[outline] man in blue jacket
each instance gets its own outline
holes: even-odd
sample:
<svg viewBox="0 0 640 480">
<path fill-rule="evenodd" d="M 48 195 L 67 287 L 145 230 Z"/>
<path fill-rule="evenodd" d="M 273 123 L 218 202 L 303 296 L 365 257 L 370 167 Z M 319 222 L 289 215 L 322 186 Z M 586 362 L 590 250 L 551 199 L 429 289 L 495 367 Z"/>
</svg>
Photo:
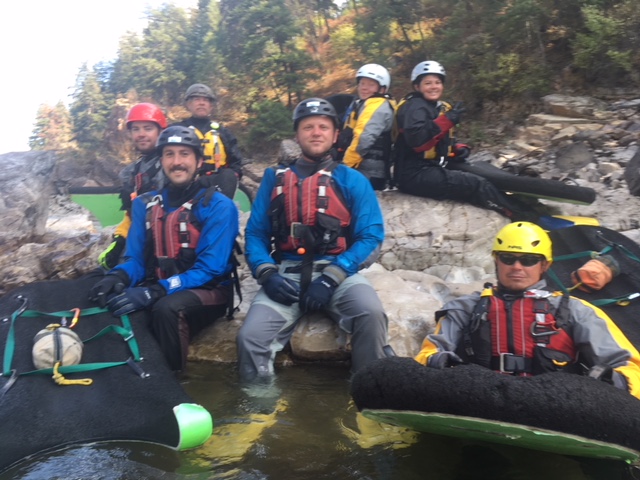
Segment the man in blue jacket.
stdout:
<svg viewBox="0 0 640 480">
<path fill-rule="evenodd" d="M 372 287 L 358 271 L 375 261 L 384 237 L 383 219 L 378 201 L 369 181 L 359 172 L 336 162 L 332 148 L 338 134 L 338 117 L 333 107 L 327 100 L 312 98 L 299 103 L 293 114 L 294 130 L 303 155 L 290 165 L 266 169 L 254 202 L 246 230 L 246 257 L 252 273 L 262 287 L 253 300 L 237 339 L 240 375 L 245 381 L 272 376 L 275 356 L 289 341 L 296 323 L 306 312 L 324 311 L 345 331 L 351 335 L 352 360 L 351 369 L 353 373 L 369 362 L 384 356 L 383 348 L 387 340 L 387 318 L 380 301 Z"/>
<path fill-rule="evenodd" d="M 205 189 L 197 180 L 203 157 L 200 140 L 191 128 L 173 125 L 161 133 L 157 147 L 168 183 L 162 190 L 149 192 L 135 199 L 132 205 L 132 223 L 127 240 L 125 262 L 115 267 L 91 289 L 90 298 L 116 315 L 128 314 L 138 310 L 150 309 L 152 314 L 151 329 L 158 341 L 171 368 L 175 370 L 184 370 L 190 337 L 221 316 L 234 299 L 230 277 L 233 268 L 233 249 L 238 230 L 238 212 L 234 202 L 214 188 Z"/>
</svg>

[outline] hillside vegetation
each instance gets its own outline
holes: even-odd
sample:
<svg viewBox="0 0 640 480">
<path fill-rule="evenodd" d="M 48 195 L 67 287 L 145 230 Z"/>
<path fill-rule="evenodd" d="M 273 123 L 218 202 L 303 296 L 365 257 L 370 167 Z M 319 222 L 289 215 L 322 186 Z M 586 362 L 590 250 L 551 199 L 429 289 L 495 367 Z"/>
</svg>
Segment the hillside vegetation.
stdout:
<svg viewBox="0 0 640 480">
<path fill-rule="evenodd" d="M 123 126 L 127 110 L 133 105 L 144 100 L 162 105 L 171 123 L 188 115 L 183 106 L 183 93 L 191 83 L 208 83 L 218 95 L 216 118 L 234 130 L 248 158 L 257 157 L 291 135 L 290 110 L 304 97 L 353 92 L 355 70 L 364 63 L 380 63 L 390 70 L 392 78 L 391 94 L 399 99 L 410 90 L 409 73 L 415 64 L 428 58 L 441 62 L 447 70 L 446 98 L 466 103 L 467 111 L 460 136 L 475 144 L 495 140 L 503 126 L 539 109 L 539 97 L 554 92 L 616 96 L 640 88 L 640 3 L 636 0 L 410 0 L 352 0 L 337 2 L 329 0 L 200 0 L 197 8 L 187 11 L 170 4 L 148 12 L 148 25 L 141 34 L 129 34 L 121 39 L 117 59 L 80 69 L 70 105 L 40 106 L 29 145 L 35 150 L 69 150 L 87 162 L 110 157 L 126 163 L 134 158 Z"/>
</svg>

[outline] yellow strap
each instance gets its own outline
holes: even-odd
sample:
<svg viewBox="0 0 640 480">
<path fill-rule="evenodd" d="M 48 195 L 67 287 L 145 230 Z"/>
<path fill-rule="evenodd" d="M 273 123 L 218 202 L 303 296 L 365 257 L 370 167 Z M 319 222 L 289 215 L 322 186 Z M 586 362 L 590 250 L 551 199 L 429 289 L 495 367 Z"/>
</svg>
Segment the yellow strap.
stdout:
<svg viewBox="0 0 640 480">
<path fill-rule="evenodd" d="M 60 366 L 61 362 L 56 362 L 53 368 L 53 374 L 52 379 L 59 385 L 79 385 L 88 386 L 92 384 L 93 380 L 88 378 L 84 379 L 70 380 L 65 378 L 58 370 L 59 366 Z"/>
</svg>

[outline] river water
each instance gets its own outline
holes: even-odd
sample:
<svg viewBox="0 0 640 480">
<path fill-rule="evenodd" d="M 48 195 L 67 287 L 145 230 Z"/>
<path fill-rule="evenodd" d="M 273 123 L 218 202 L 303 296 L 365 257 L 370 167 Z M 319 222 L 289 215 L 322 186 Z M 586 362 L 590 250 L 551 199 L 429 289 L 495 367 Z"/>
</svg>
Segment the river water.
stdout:
<svg viewBox="0 0 640 480">
<path fill-rule="evenodd" d="M 0 476 L 0 480 L 28 479 L 65 480 L 194 480 L 217 479 L 256 480 L 262 479 L 305 480 L 407 480 L 528 479 L 561 480 L 595 479 L 611 480 L 640 478 L 640 471 L 620 463 L 575 458 L 505 446 L 467 443 L 463 440 L 417 433 L 405 429 L 377 424 L 362 417 L 350 400 L 348 374 L 344 367 L 297 366 L 279 369 L 276 384 L 262 390 L 242 388 L 238 383 L 234 365 L 189 364 L 189 374 L 182 385 L 189 394 L 212 413 L 215 422 L 214 435 L 203 447 L 187 452 L 177 452 L 162 446 L 135 442 L 107 443 L 69 448 L 29 459 Z"/>
</svg>

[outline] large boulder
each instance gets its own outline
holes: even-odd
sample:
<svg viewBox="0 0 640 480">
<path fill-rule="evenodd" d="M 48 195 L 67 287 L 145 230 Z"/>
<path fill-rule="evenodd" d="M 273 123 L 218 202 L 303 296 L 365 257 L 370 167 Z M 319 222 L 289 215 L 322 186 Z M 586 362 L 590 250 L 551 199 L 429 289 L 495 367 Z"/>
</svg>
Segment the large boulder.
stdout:
<svg viewBox="0 0 640 480">
<path fill-rule="evenodd" d="M 45 234 L 45 228 L 48 212 L 48 203 L 51 190 L 50 176 L 55 164 L 55 152 L 32 151 L 31 152 L 11 153 L 0 155 L 0 163 L 2 167 L 0 171 L 0 215 L 3 227 L 0 232 L 0 255 L 6 255 L 25 243 L 37 240 Z"/>
</svg>

